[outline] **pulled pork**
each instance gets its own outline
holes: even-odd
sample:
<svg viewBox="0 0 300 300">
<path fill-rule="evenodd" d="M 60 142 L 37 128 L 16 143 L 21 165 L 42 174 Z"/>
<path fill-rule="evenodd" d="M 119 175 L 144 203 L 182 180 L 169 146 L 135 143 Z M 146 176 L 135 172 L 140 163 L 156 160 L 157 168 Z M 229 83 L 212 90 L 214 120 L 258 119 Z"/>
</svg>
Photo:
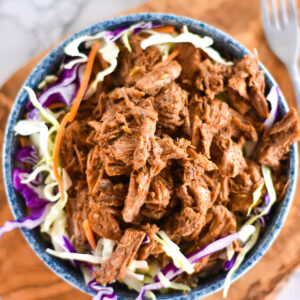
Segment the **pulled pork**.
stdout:
<svg viewBox="0 0 300 300">
<path fill-rule="evenodd" d="M 73 184 L 69 192 L 69 199 L 66 207 L 68 231 L 77 249 L 88 251 L 87 241 L 81 222 L 88 220 L 96 241 L 102 238 L 114 240 L 118 244 L 109 259 L 93 273 L 99 284 L 110 283 L 123 278 L 130 263 L 135 259 L 152 261 L 157 260 L 162 267 L 170 261 L 159 244 L 155 241 L 155 234 L 163 229 L 185 254 L 195 251 L 223 236 L 236 232 L 238 218 L 245 217 L 253 199 L 253 193 L 263 181 L 260 163 L 271 167 L 276 190 L 282 198 L 287 186 L 284 162 L 291 144 L 300 138 L 300 123 L 294 108 L 269 130 L 264 130 L 263 120 L 269 116 L 268 104 L 265 95 L 265 81 L 263 71 L 259 68 L 257 58 L 247 55 L 232 66 L 226 66 L 216 62 L 189 43 L 177 43 L 172 50 L 178 55 L 171 60 L 161 61 L 161 53 L 155 45 L 142 50 L 140 46 L 142 36 L 132 35 L 130 39 L 131 53 L 119 42 L 118 67 L 103 84 L 98 84 L 97 97 L 82 103 L 75 121 L 68 125 L 65 131 L 60 153 L 62 165 L 71 177 Z M 195 265 L 196 274 L 218 269 L 224 256 L 219 252 L 202 260 Z M 254 155 L 245 158 L 245 146 L 247 142 L 257 142 L 262 135 Z M 196 279 L 185 274 L 177 279 L 182 282 L 189 282 Z M 146 234 L 150 242 L 143 243 Z"/>
</svg>

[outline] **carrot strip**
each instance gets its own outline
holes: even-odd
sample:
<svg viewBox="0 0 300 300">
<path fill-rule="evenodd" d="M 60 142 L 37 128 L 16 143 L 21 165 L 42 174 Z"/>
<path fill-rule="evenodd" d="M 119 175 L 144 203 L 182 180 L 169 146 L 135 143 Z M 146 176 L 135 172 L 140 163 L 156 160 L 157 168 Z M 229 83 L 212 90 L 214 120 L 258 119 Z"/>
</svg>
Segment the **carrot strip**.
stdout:
<svg viewBox="0 0 300 300">
<path fill-rule="evenodd" d="M 22 137 L 19 137 L 19 141 L 22 148 L 28 146 L 28 143 L 27 138 L 23 137 L 25 136 L 20 136 Z M 30 164 L 28 163 L 24 163 L 25 168 L 28 172 L 30 169 Z"/>
<path fill-rule="evenodd" d="M 53 168 L 55 177 L 58 183 L 60 194 L 61 192 L 61 199 L 63 202 L 64 198 L 64 191 L 63 182 L 61 177 L 59 173 L 58 166 L 58 159 L 60 147 L 63 135 L 63 132 L 69 120 L 70 114 L 70 112 L 65 115 L 60 124 L 60 127 L 57 133 L 55 141 L 53 157 Z"/>
<path fill-rule="evenodd" d="M 76 116 L 78 110 L 82 99 L 86 91 L 91 74 L 95 58 L 100 45 L 97 41 L 93 46 L 88 59 L 86 67 L 81 84 L 78 91 L 73 103 L 71 110 L 64 117 L 61 122 L 55 141 L 53 157 L 53 166 L 54 174 L 59 186 L 59 190 L 61 195 L 61 200 L 64 200 L 64 189 L 62 179 L 59 173 L 58 166 L 58 159 L 60 147 L 62 140 L 64 130 L 68 122 L 72 122 Z"/>
<path fill-rule="evenodd" d="M 95 58 L 100 45 L 98 42 L 94 44 L 89 56 L 84 75 L 80 86 L 74 101 L 70 113 L 71 111 L 70 122 L 72 122 L 73 121 L 76 115 L 83 97 L 86 91 L 91 74 Z"/>
<path fill-rule="evenodd" d="M 56 109 L 58 108 L 62 108 L 66 106 L 64 103 L 60 102 L 56 102 L 54 103 L 53 103 L 47 107 L 51 110 Z"/>
<path fill-rule="evenodd" d="M 165 60 L 158 63 L 153 67 L 156 68 L 157 68 L 167 64 L 173 60 L 179 53 L 179 52 L 180 51 L 176 50 L 172 52 Z"/>
<path fill-rule="evenodd" d="M 177 31 L 175 30 L 174 26 L 163 26 L 165 27 L 161 27 L 153 28 L 152 30 L 163 33 L 173 33 Z"/>
<path fill-rule="evenodd" d="M 20 136 L 22 137 L 19 137 L 19 141 L 21 145 L 21 147 L 26 147 L 28 145 L 27 140 L 24 136 Z"/>
<path fill-rule="evenodd" d="M 168 63 L 174 59 L 179 53 L 179 52 L 180 51 L 176 50 L 174 51 L 169 55 L 165 61 L 165 63 Z"/>
<path fill-rule="evenodd" d="M 86 219 L 82 222 L 82 226 L 84 230 L 85 235 L 91 247 L 95 250 L 96 248 L 96 244 L 92 230 L 88 219 Z"/>
</svg>

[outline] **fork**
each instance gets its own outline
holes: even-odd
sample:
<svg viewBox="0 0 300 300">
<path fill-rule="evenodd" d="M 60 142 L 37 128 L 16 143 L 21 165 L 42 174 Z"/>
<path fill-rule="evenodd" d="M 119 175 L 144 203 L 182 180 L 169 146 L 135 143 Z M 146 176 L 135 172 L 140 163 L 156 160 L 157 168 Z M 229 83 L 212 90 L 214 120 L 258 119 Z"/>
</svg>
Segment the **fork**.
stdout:
<svg viewBox="0 0 300 300">
<path fill-rule="evenodd" d="M 300 111 L 300 84 L 298 64 L 299 42 L 299 35 L 297 15 L 297 9 L 295 0 L 288 0 L 289 16 L 287 15 L 286 4 L 284 0 L 280 0 L 280 5 L 279 14 L 277 13 L 276 0 L 270 0 L 271 4 L 271 10 L 270 14 L 268 13 L 267 0 L 260 0 L 262 16 L 262 23 L 266 39 L 271 50 L 281 61 L 287 67 L 294 89 L 298 108 Z"/>
</svg>

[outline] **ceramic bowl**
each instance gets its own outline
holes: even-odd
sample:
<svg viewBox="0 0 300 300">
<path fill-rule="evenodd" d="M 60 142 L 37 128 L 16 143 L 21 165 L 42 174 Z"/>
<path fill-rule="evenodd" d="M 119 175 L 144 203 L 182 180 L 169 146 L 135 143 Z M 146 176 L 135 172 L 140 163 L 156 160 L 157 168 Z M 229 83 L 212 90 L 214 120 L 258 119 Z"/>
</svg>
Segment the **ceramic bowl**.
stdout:
<svg viewBox="0 0 300 300">
<path fill-rule="evenodd" d="M 233 58 L 241 58 L 246 54 L 250 53 L 247 49 L 231 37 L 223 32 L 209 25 L 199 21 L 181 16 L 166 14 L 146 13 L 121 16 L 110 19 L 96 24 L 73 35 L 52 50 L 34 69 L 26 80 L 25 85 L 34 88 L 47 74 L 51 74 L 62 60 L 64 47 L 72 40 L 82 35 L 92 35 L 101 31 L 115 29 L 128 26 L 134 23 L 145 21 L 151 21 L 166 25 L 172 25 L 179 27 L 185 24 L 188 26 L 189 30 L 204 36 L 210 36 L 214 41 L 214 48 L 227 57 Z M 292 201 L 295 189 L 297 176 L 297 144 L 294 143 L 291 147 L 288 159 L 287 177 L 290 183 L 285 196 L 272 210 L 271 218 L 268 223 L 266 229 L 261 235 L 256 245 L 248 255 L 233 277 L 233 281 L 237 279 L 247 272 L 266 252 L 278 234 L 286 217 Z M 10 114 L 6 128 L 3 152 L 3 168 L 6 191 L 8 200 L 15 218 L 18 219 L 25 217 L 26 211 L 24 202 L 15 191 L 12 184 L 12 170 L 14 166 L 14 155 L 16 148 L 16 137 L 14 136 L 13 127 L 24 112 L 24 107 L 28 97 L 22 88 L 15 101 Z M 67 262 L 48 255 L 44 250 L 50 245 L 42 238 L 38 228 L 34 230 L 22 230 L 23 234 L 30 245 L 43 262 L 59 276 L 75 287 L 86 293 L 93 295 L 95 293 L 85 285 L 80 271 L 76 270 Z M 206 277 L 201 280 L 197 288 L 193 289 L 187 296 L 180 293 L 169 295 L 158 295 L 157 299 L 198 299 L 213 293 L 219 290 L 223 287 L 226 273 L 221 271 L 219 274 Z M 138 293 L 129 290 L 122 286 L 116 284 L 115 291 L 118 295 L 119 299 L 134 299 Z M 260 66 L 265 73 L 267 91 L 276 83 L 266 68 L 261 63 Z M 288 105 L 282 94 L 280 94 L 279 113 L 282 117 L 288 110 Z"/>
</svg>

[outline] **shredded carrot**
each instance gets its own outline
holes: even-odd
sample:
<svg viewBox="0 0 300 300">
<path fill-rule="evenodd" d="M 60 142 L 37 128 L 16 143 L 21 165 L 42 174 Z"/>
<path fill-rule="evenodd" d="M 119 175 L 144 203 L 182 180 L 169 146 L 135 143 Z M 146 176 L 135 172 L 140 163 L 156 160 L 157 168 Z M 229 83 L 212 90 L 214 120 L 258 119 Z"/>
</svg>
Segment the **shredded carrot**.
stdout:
<svg viewBox="0 0 300 300">
<path fill-rule="evenodd" d="M 99 42 L 95 43 L 90 53 L 88 60 L 83 78 L 80 86 L 74 101 L 70 112 L 71 114 L 70 119 L 71 123 L 74 119 L 76 115 L 83 97 L 86 91 L 91 74 L 95 58 L 98 50 L 100 46 Z"/>
<path fill-rule="evenodd" d="M 165 63 L 168 63 L 174 59 L 179 53 L 179 52 L 180 51 L 176 50 L 174 51 L 169 55 L 165 61 Z"/>
<path fill-rule="evenodd" d="M 85 235 L 91 247 L 95 250 L 96 248 L 96 244 L 92 230 L 88 219 L 86 219 L 82 222 L 82 226 L 84 230 Z"/>
<path fill-rule="evenodd" d="M 153 67 L 155 68 L 160 67 L 166 64 L 167 64 L 173 60 L 179 53 L 179 52 L 180 51 L 176 50 L 172 52 L 165 60 L 158 63 Z"/>
<path fill-rule="evenodd" d="M 66 106 L 64 103 L 60 102 L 56 102 L 54 103 L 53 103 L 47 107 L 51 110 L 56 109 L 58 108 L 62 108 Z"/>
<path fill-rule="evenodd" d="M 76 116 L 78 110 L 82 99 L 86 91 L 91 74 L 95 58 L 100 45 L 97 41 L 93 46 L 88 59 L 86 67 L 81 84 L 78 91 L 72 106 L 71 110 L 65 115 L 60 124 L 60 127 L 57 134 L 55 141 L 53 157 L 53 166 L 54 174 L 59 186 L 59 190 L 61 195 L 61 200 L 64 200 L 64 189 L 62 179 L 59 173 L 58 166 L 58 159 L 60 147 L 63 135 L 64 130 L 68 122 L 72 122 Z"/>
<path fill-rule="evenodd" d="M 70 114 L 70 112 L 65 115 L 60 124 L 60 127 L 57 133 L 55 141 L 53 157 L 53 168 L 55 177 L 58 183 L 60 194 L 61 192 L 61 199 L 63 202 L 64 198 L 64 190 L 63 183 L 61 177 L 59 173 L 58 166 L 58 159 L 60 147 L 63 135 L 63 132 L 69 120 Z"/>
<path fill-rule="evenodd" d="M 19 137 L 19 141 L 21 145 L 22 148 L 28 146 L 28 142 L 27 138 L 24 137 L 24 136 L 20 136 L 22 137 Z M 24 163 L 25 168 L 28 172 L 30 169 L 30 164 L 28 163 Z"/>
<path fill-rule="evenodd" d="M 24 136 L 20 136 L 22 137 L 19 137 L 19 141 L 21 145 L 21 147 L 26 147 L 28 145 L 27 140 Z"/>
<path fill-rule="evenodd" d="M 163 33 L 173 33 L 177 31 L 175 30 L 174 26 L 163 26 L 165 27 L 161 27 L 153 28 L 152 30 Z"/>
</svg>

